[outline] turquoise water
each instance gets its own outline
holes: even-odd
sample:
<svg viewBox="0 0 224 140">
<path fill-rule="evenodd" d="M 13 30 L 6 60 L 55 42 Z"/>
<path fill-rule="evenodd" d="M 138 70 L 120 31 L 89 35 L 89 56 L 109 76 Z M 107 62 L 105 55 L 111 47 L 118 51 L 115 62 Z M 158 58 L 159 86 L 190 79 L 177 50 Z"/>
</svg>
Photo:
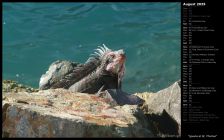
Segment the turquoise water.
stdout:
<svg viewBox="0 0 224 140">
<path fill-rule="evenodd" d="M 123 89 L 128 92 L 157 91 L 168 86 L 180 78 L 180 34 L 180 3 L 3 3 L 3 19 L 2 23 L 3 29 L 3 79 L 12 79 L 34 87 L 38 87 L 40 77 L 48 68 L 53 61 L 60 60 L 69 60 L 84 63 L 98 45 L 105 44 L 110 48 L 115 50 L 123 48 L 127 56 L 126 67 L 126 71 L 123 82 Z"/>
</svg>

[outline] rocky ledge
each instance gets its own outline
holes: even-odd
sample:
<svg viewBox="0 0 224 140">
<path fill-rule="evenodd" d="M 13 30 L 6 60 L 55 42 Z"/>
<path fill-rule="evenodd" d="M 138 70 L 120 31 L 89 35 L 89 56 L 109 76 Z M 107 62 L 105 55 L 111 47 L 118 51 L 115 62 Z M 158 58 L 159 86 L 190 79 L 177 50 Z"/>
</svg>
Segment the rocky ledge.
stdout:
<svg viewBox="0 0 224 140">
<path fill-rule="evenodd" d="M 127 105 L 119 106 L 106 99 L 83 93 L 74 93 L 64 89 L 56 89 L 42 90 L 38 91 L 34 89 L 32 93 L 25 90 L 19 90 L 19 92 L 13 92 L 10 90 L 3 90 L 3 97 L 2 114 L 3 118 L 2 122 L 3 130 L 2 137 L 179 137 L 181 125 L 180 122 L 180 110 L 181 106 L 180 102 L 181 98 L 180 87 L 177 81 L 173 85 L 156 93 L 137 93 L 135 94 L 146 101 L 142 106 L 132 105 Z"/>
<path fill-rule="evenodd" d="M 31 93 L 29 92 L 36 92 L 40 90 L 38 89 L 37 89 L 21 84 L 18 83 L 18 82 L 11 80 L 3 80 L 2 85 L 2 91 L 5 92 L 21 92 L 23 91 Z"/>
</svg>

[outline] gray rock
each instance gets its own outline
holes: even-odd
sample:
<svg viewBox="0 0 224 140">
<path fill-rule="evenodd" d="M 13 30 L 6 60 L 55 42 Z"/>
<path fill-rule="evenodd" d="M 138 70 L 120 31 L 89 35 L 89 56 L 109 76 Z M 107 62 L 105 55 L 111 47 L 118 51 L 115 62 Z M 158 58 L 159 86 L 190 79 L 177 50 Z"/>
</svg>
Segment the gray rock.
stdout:
<svg viewBox="0 0 224 140">
<path fill-rule="evenodd" d="M 142 108 L 144 112 L 148 117 L 152 124 L 154 124 L 157 130 L 155 130 L 158 136 L 180 136 L 181 134 L 181 96 L 180 81 L 177 82 L 165 89 L 161 90 L 156 93 L 147 93 L 149 92 L 135 94 L 144 100 L 146 101 L 142 107 Z"/>
<path fill-rule="evenodd" d="M 122 106 L 118 105 L 116 101 L 103 98 L 93 95 L 81 93 L 77 93 L 64 89 L 58 89 L 40 90 L 39 92 L 35 92 L 30 93 L 26 91 L 19 91 L 18 93 L 12 92 L 3 92 L 2 117 L 2 125 L 3 129 L 2 137 L 179 137 L 181 128 L 181 103 L 180 105 L 181 96 L 179 84 L 181 82 L 175 82 L 173 85 L 156 93 L 151 93 L 147 92 L 134 94 L 146 102 L 142 105 L 131 105 L 123 104 Z"/>
<path fill-rule="evenodd" d="M 147 119 L 141 110 L 136 106 L 111 106 L 108 101 L 94 95 L 79 93 L 74 93 L 64 89 L 50 89 L 48 90 L 41 90 L 38 92 L 29 93 L 25 92 L 13 93 L 5 93 L 3 103 L 3 137 L 154 137 L 153 133 L 148 128 Z M 136 114 L 142 118 L 141 122 L 144 121 L 144 123 L 140 123 Z"/>
</svg>

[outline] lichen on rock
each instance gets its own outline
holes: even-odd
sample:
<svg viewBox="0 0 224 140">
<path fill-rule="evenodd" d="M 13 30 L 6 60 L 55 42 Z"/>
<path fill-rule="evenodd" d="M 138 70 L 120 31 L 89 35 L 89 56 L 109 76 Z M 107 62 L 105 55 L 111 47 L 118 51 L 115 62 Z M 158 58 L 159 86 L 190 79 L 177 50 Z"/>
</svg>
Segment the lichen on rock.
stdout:
<svg viewBox="0 0 224 140">
<path fill-rule="evenodd" d="M 18 83 L 18 82 L 11 80 L 3 80 L 2 83 L 2 91 L 5 92 L 23 92 L 23 91 L 31 93 L 29 92 L 37 92 L 38 90 L 39 89 L 32 88 L 32 87 L 21 84 Z"/>
<path fill-rule="evenodd" d="M 5 97 L 6 97 L 3 101 L 4 112 L 3 129 L 4 133 L 9 135 L 7 137 L 154 137 L 150 130 L 148 130 L 147 125 L 140 125 L 137 118 L 133 114 L 133 113 L 121 108 L 117 108 L 110 105 L 107 101 L 102 98 L 87 94 L 83 93 L 74 93 L 69 91 L 65 89 L 51 89 L 47 90 L 42 90 L 38 92 L 29 93 L 25 92 L 11 93 L 5 93 Z M 46 131 L 42 132 L 42 127 Z"/>
<path fill-rule="evenodd" d="M 27 91 L 25 86 L 18 86 L 17 83 L 10 81 L 3 81 L 3 90 L 2 121 L 3 131 L 2 136 L 5 137 L 179 137 L 181 128 L 180 119 L 180 94 L 180 87 L 177 81 L 172 85 L 156 93 L 151 93 L 147 92 L 143 93 L 136 93 L 135 95 L 145 100 L 144 105 L 117 105 L 106 99 L 89 94 L 74 92 L 64 89 L 34 90 L 31 92 Z M 23 88 L 20 90 L 8 90 L 17 88 L 19 87 Z"/>
</svg>

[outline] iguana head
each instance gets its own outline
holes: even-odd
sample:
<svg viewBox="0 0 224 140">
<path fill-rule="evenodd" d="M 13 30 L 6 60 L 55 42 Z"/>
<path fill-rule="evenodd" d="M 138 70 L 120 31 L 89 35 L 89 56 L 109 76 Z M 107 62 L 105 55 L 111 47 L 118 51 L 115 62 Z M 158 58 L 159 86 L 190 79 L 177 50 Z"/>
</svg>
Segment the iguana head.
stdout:
<svg viewBox="0 0 224 140">
<path fill-rule="evenodd" d="M 107 54 L 106 53 L 106 58 L 108 62 L 106 68 L 106 70 L 111 72 L 115 74 L 119 74 L 120 72 L 124 71 L 124 67 L 126 66 L 124 66 L 126 58 L 125 54 L 123 50 L 119 50 L 117 51 L 112 51 Z"/>
<path fill-rule="evenodd" d="M 125 69 L 125 63 L 126 57 L 124 51 L 121 49 L 116 51 L 112 51 L 112 50 L 108 48 L 103 44 L 103 47 L 98 46 L 100 47 L 99 48 L 95 50 L 97 51 L 95 53 L 100 60 L 101 60 L 101 68 L 102 66 L 105 70 L 114 74 L 124 73 Z"/>
<path fill-rule="evenodd" d="M 126 56 L 123 50 L 122 49 L 115 51 L 113 51 L 107 47 L 103 44 L 103 47 L 99 46 L 98 50 L 97 48 L 95 54 L 101 61 L 100 67 L 98 69 L 99 72 L 105 71 L 110 74 L 118 76 L 118 82 L 119 86 L 120 84 L 125 72 L 125 64 Z"/>
</svg>

